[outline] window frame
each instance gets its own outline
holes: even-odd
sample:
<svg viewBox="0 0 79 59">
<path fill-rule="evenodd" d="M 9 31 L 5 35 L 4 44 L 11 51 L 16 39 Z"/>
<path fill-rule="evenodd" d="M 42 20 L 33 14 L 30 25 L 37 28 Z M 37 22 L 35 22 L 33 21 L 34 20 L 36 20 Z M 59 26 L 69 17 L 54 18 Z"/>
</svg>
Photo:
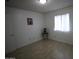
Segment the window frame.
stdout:
<svg viewBox="0 0 79 59">
<path fill-rule="evenodd" d="M 66 14 L 56 15 L 56 16 L 54 16 L 54 31 L 69 32 L 70 31 L 70 14 L 69 13 L 65 13 Z M 68 16 L 68 20 L 67 21 L 68 23 L 67 24 L 64 24 L 65 25 L 69 27 L 66 27 L 67 28 L 65 31 L 63 25 L 62 25 L 63 24 L 62 21 L 64 20 L 62 18 L 64 18 L 62 16 L 67 15 Z M 56 20 L 56 17 L 60 17 L 61 18 L 60 20 L 62 20 L 60 21 L 61 22 L 61 25 L 60 26 L 62 27 L 59 29 L 56 28 L 57 27 L 56 25 L 57 23 L 56 22 L 57 20 Z M 69 24 L 67 25 L 67 24 Z M 59 26 L 58 27 L 59 27 Z"/>
</svg>

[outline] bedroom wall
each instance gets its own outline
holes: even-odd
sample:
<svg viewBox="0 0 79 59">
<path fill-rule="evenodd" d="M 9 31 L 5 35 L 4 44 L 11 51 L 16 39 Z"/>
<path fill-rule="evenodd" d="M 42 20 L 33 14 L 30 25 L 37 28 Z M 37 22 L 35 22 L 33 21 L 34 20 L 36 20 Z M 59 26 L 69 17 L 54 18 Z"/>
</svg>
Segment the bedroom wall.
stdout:
<svg viewBox="0 0 79 59">
<path fill-rule="evenodd" d="M 35 12 L 25 10 L 14 8 L 8 7 L 4 8 L 6 9 L 5 12 L 5 29 L 6 29 L 5 33 L 6 31 L 5 36 L 5 49 L 6 51 L 5 52 L 7 53 L 12 51 L 16 49 L 25 46 L 23 45 L 27 45 L 37 41 L 41 39 L 41 32 L 43 25 L 42 27 L 43 23 L 43 14 Z M 27 25 L 27 17 L 29 17 L 33 18 L 33 25 Z"/>
<path fill-rule="evenodd" d="M 72 44 L 73 44 L 73 8 L 71 7 L 66 8 L 60 9 L 46 13 L 45 14 L 45 19 L 44 20 L 46 21 L 46 25 L 48 29 L 49 33 L 49 38 L 53 40 L 57 40 L 58 41 L 67 43 Z M 64 14 L 66 13 L 69 13 L 70 15 L 70 31 L 68 32 L 54 31 L 54 16 Z"/>
</svg>

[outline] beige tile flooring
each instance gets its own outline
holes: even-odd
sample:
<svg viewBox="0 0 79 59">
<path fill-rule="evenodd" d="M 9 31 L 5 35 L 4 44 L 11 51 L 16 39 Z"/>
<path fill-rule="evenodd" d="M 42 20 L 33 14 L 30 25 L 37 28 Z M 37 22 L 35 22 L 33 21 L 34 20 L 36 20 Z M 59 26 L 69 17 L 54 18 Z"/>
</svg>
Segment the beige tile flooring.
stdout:
<svg viewBox="0 0 79 59">
<path fill-rule="evenodd" d="M 56 41 L 52 40 L 41 40 L 39 41 L 34 43 L 27 46 L 25 46 L 22 48 L 18 49 L 15 51 L 9 54 L 8 55 L 8 56 L 15 57 L 17 59 L 73 59 L 73 46 L 68 44 Z"/>
</svg>

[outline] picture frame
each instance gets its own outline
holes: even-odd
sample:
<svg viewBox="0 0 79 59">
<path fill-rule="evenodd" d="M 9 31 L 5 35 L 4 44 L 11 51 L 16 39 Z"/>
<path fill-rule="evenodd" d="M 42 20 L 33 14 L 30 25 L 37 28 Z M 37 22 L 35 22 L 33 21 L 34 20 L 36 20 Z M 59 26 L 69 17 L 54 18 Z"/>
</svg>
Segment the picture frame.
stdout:
<svg viewBox="0 0 79 59">
<path fill-rule="evenodd" d="M 33 25 L 33 19 L 31 18 L 27 18 L 27 25 Z"/>
</svg>

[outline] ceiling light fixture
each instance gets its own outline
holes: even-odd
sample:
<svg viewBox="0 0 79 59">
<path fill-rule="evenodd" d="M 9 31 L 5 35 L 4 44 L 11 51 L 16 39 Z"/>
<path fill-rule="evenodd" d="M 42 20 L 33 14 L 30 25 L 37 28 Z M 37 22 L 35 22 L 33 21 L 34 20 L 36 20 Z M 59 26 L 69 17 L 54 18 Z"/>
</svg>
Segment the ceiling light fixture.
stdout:
<svg viewBox="0 0 79 59">
<path fill-rule="evenodd" d="M 41 5 L 42 4 L 45 4 L 46 2 L 46 0 L 40 0 Z"/>
</svg>

